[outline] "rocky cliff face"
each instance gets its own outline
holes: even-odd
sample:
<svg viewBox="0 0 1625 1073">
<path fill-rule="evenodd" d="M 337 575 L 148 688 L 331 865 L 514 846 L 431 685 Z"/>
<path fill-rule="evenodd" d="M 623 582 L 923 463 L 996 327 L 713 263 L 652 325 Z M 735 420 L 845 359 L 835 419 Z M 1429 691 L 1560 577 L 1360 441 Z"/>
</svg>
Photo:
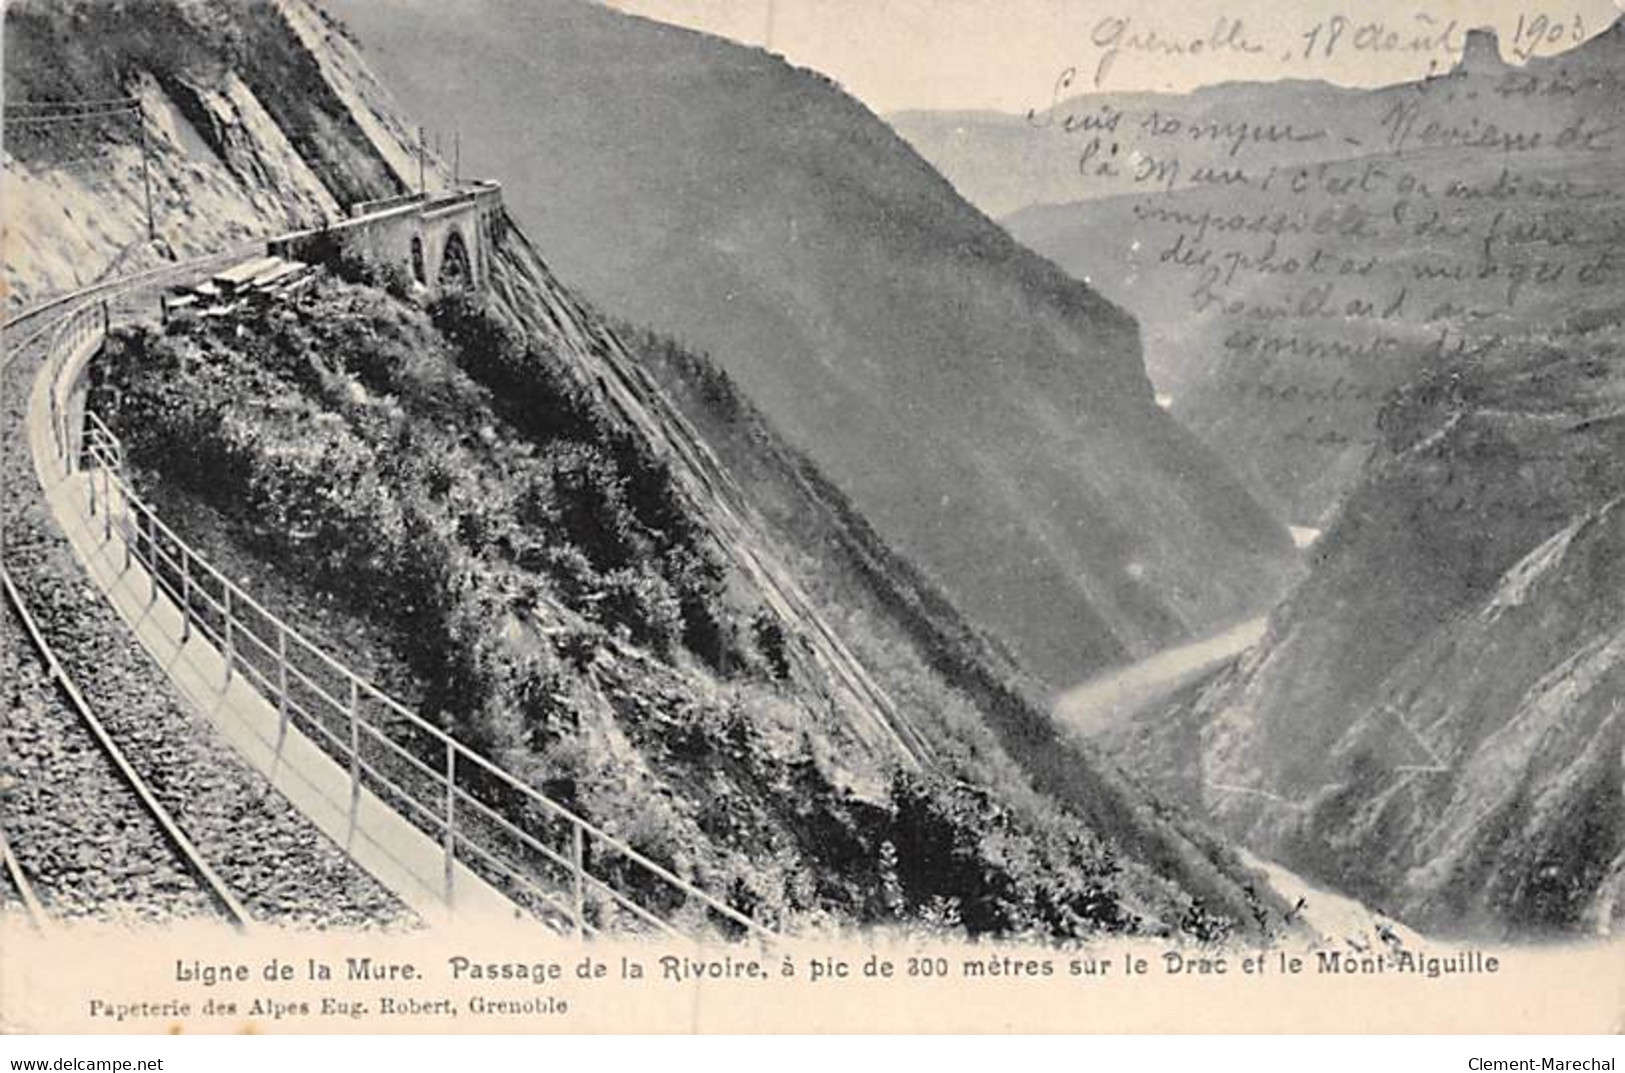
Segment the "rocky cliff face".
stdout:
<svg viewBox="0 0 1625 1073">
<path fill-rule="evenodd" d="M 1136 324 L 1120 310 L 1020 247 L 966 203 L 878 119 L 828 81 L 760 52 L 575 1 L 537 6 L 491 1 L 464 8 L 349 0 L 333 5 L 413 108 L 438 126 L 461 129 L 464 159 L 506 176 L 513 210 L 549 251 L 562 276 L 606 309 L 708 353 L 799 449 L 803 449 L 895 547 L 919 564 L 970 617 L 1005 640 L 1052 687 L 1259 609 L 1280 586 L 1290 551 L 1283 532 L 1213 458 L 1157 408 L 1141 362 Z"/>
<path fill-rule="evenodd" d="M 1243 838 L 1426 929 L 1484 935 L 1611 933 L 1620 925 L 1625 819 L 1621 763 L 1625 737 L 1625 452 L 1625 335 L 1616 318 L 1501 344 L 1473 364 L 1411 384 L 1383 413 L 1384 442 L 1316 553 L 1313 574 L 1272 618 L 1268 639 L 1257 651 L 1168 710 L 1149 714 L 1117 743 L 1162 769 L 1162 776 Z"/>
<path fill-rule="evenodd" d="M 1497 33 L 1491 28 L 1475 28 L 1465 35 L 1462 54 L 1454 69 L 1455 73 L 1463 75 L 1498 75 L 1505 72 L 1508 66 L 1503 59 Z"/>
<path fill-rule="evenodd" d="M 118 272 L 233 246 L 340 216 L 352 200 L 404 191 L 418 179 L 414 151 L 404 122 L 314 9 L 302 4 L 246 4 L 230 12 L 205 4 L 70 2 L 8 5 L 5 27 L 6 153 L 5 268 L 11 307 Z M 64 48 L 67 36 L 118 43 L 102 51 Z M 154 232 L 147 233 L 148 183 Z M 347 70 L 353 76 L 328 79 L 327 73 Z M 115 102 L 87 108 L 80 101 Z M 148 166 L 143 168 L 143 126 Z"/>
</svg>

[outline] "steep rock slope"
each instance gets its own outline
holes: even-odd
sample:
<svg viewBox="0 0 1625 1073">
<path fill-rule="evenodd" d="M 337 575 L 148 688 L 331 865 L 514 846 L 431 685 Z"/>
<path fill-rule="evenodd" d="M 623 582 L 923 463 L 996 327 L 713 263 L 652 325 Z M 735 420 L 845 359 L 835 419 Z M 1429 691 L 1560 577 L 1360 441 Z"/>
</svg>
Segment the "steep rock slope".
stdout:
<svg viewBox="0 0 1625 1073">
<path fill-rule="evenodd" d="M 610 329 L 564 288 L 527 242 L 506 246 L 495 280 L 500 299 L 518 323 L 556 339 L 557 351 L 602 400 L 673 461 L 673 478 L 719 540 L 718 550 L 776 608 L 788 589 L 803 612 L 783 619 L 794 647 L 816 651 L 818 659 L 796 662 L 802 677 L 831 679 L 808 715 L 842 698 L 854 712 L 848 723 L 856 739 L 892 758 L 904 742 L 919 744 L 928 767 L 986 787 L 994 803 L 1013 801 L 1019 815 L 1047 817 L 1066 830 L 1080 817 L 1122 865 L 1125 892 L 1161 899 L 1170 881 L 1195 899 L 1180 925 L 1201 934 L 1212 923 L 1222 930 L 1242 925 L 1279 926 L 1278 899 L 1233 854 L 1183 815 L 1154 800 L 1091 746 L 1058 738 L 1042 716 L 1024 676 L 937 598 L 926 625 L 905 624 L 899 637 L 867 622 L 864 608 L 897 600 L 933 601 L 934 596 L 843 502 L 797 503 L 782 518 L 777 540 L 718 456 L 720 452 L 742 468 L 750 463 L 725 443 L 715 450 Z M 811 531 L 830 524 L 831 512 L 841 512 L 840 523 L 866 531 L 865 551 L 881 560 L 854 591 L 821 590 L 829 616 L 866 641 L 857 689 L 840 666 L 812 645 L 832 642 L 851 660 L 851 652 L 805 602 L 805 584 L 817 587 L 821 568 L 808 563 Z M 942 885 L 936 896 L 951 897 L 952 882 L 969 880 L 974 891 L 986 883 L 910 855 L 908 862 Z M 789 476 L 768 448 L 753 460 L 774 473 L 773 481 L 828 483 L 806 462 Z M 1002 807 L 990 816 L 959 801 L 948 805 L 953 823 L 1002 822 Z M 1073 868 L 1083 861 L 1040 857 L 1035 867 Z M 800 553 L 802 569 L 794 575 L 782 565 Z M 884 710 L 873 710 L 873 689 L 887 699 Z M 1012 847 L 1019 862 L 1035 850 Z M 1075 881 L 1095 881 L 1088 866 Z M 746 486 L 760 494 L 764 482 L 755 479 Z M 988 847 L 991 859 L 1005 851 Z"/>
<path fill-rule="evenodd" d="M 344 41 L 329 34 L 316 11 L 302 4 L 247 3 L 228 10 L 204 3 L 68 2 L 8 4 L 5 25 L 5 264 L 8 303 L 13 307 L 99 278 L 176 257 L 216 251 L 342 215 L 344 206 L 375 191 L 398 193 L 417 181 L 413 144 L 398 113 L 365 104 L 382 90 L 362 72 L 354 82 L 328 81 L 322 71 L 346 66 Z M 68 38 L 117 42 L 117 49 L 64 48 Z M 144 184 L 149 178 L 154 234 L 148 235 Z M 136 98 L 138 109 L 78 102 L 115 102 Z M 309 51 L 306 38 L 325 42 L 326 52 Z M 143 127 L 150 167 L 143 174 Z"/>
<path fill-rule="evenodd" d="M 965 700 L 909 660 L 871 672 L 824 623 L 745 497 L 595 315 L 560 284 L 517 229 L 506 229 L 488 303 L 430 298 L 327 280 L 308 299 L 225 323 L 181 317 L 169 328 L 121 335 L 101 397 L 173 520 L 357 665 L 676 870 L 769 917 L 928 921 L 986 932 L 1036 927 L 1068 936 L 1108 930 L 1218 934 L 1271 908 L 1233 857 L 1192 836 L 1103 762 L 1079 760 L 1067 811 L 1033 791 Z M 12 5 L 7 16 L 8 101 L 65 102 L 143 92 L 163 241 L 146 244 L 141 189 L 121 180 L 135 132 L 97 116 L 7 145 L 7 175 L 24 185 L 16 229 L 31 253 L 15 267 L 14 292 L 40 296 L 91 274 L 329 216 L 353 199 L 395 194 L 414 180 L 408 126 L 341 37 L 309 6 L 294 0 L 221 9 L 186 3 Z M 68 168 L 80 142 L 111 161 L 112 177 L 74 179 Z M 98 223 L 89 228 L 46 210 L 70 184 Z M 130 50 L 64 50 L 69 34 L 98 27 Z"/>
<path fill-rule="evenodd" d="M 1146 715 L 1115 743 L 1245 839 L 1422 927 L 1477 934 L 1611 933 L 1621 922 L 1625 810 L 1621 761 L 1625 738 L 1625 419 L 1625 335 L 1614 317 L 1503 344 L 1474 363 L 1410 384 L 1383 413 L 1384 441 L 1317 552 L 1313 573 L 1273 618 L 1263 646 L 1171 708 Z"/>
<path fill-rule="evenodd" d="M 563 276 L 607 309 L 709 352 L 796 446 L 804 450 L 884 536 L 1052 686 L 1248 613 L 1278 589 L 1288 551 L 1283 533 L 1206 452 L 1156 408 L 1141 363 L 1133 320 L 1024 250 L 964 202 L 878 120 L 828 82 L 760 52 L 580 3 L 386 4 L 352 0 L 332 5 L 415 111 L 440 128 L 461 130 L 464 159 L 506 176 L 514 212 L 547 248 Z"/>
</svg>

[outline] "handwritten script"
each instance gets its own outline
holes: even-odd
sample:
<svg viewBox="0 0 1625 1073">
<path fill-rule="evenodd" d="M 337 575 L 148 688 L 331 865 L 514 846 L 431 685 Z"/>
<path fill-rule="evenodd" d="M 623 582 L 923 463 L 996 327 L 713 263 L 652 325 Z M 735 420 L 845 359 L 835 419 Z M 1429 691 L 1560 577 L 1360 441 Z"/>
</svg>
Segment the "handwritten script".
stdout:
<svg viewBox="0 0 1625 1073">
<path fill-rule="evenodd" d="M 1292 49 L 1236 19 L 1222 19 L 1202 38 L 1172 38 L 1134 16 L 1103 18 L 1090 36 L 1099 56 L 1085 74 L 1071 67 L 1056 80 L 1049 104 L 1026 117 L 1032 136 L 1054 152 L 1027 156 L 1058 170 L 1028 186 L 1042 201 L 1007 218 L 1014 235 L 1134 312 L 1144 328 L 1147 363 L 1164 401 L 1306 525 L 1319 516 L 1377 437 L 1375 415 L 1386 399 L 1423 366 L 1470 360 L 1509 339 L 1527 337 L 1617 305 L 1625 272 L 1624 129 L 1625 57 L 1541 59 L 1583 41 L 1584 23 L 1539 16 L 1521 19 L 1509 48 L 1486 34 L 1466 34 L 1455 21 L 1421 15 L 1403 28 L 1332 17 L 1301 30 Z M 1439 58 L 1469 57 L 1430 77 L 1371 90 L 1296 80 L 1230 85 L 1187 96 L 1082 92 L 1109 80 L 1131 54 L 1169 59 L 1274 50 L 1289 65 L 1355 51 L 1412 50 Z"/>
<path fill-rule="evenodd" d="M 1464 52 L 1468 27 L 1457 18 L 1421 11 L 1402 19 L 1371 19 L 1351 14 L 1336 14 L 1295 26 L 1254 26 L 1241 17 L 1220 15 L 1209 28 L 1194 34 L 1159 25 L 1142 15 L 1111 14 L 1097 20 L 1086 37 L 1093 58 L 1088 68 L 1093 89 L 1104 89 L 1121 61 L 1131 55 L 1159 64 L 1189 60 L 1210 65 L 1214 59 L 1242 56 L 1272 58 L 1295 74 L 1312 75 L 1314 64 L 1351 57 L 1408 54 L 1430 59 L 1429 74 L 1456 61 Z M 1508 45 L 1508 56 L 1519 62 L 1554 53 L 1584 41 L 1589 33 L 1583 15 L 1538 12 L 1518 15 Z M 1079 70 L 1069 67 L 1064 88 L 1072 88 Z"/>
</svg>

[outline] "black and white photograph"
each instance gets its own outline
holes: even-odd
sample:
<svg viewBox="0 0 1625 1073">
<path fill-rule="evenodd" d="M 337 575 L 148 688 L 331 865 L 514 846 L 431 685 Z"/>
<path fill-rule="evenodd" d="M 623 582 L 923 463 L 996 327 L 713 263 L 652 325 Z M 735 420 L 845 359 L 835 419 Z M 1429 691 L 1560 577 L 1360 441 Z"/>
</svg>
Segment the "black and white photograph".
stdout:
<svg viewBox="0 0 1625 1073">
<path fill-rule="evenodd" d="M 1612 1033 L 1625 1024 L 1625 11 L 1619 0 L 1119 3 L 1099 0 L 7 0 L 3 18 L 3 375 L 0 1027 L 5 1033 L 855 1031 Z"/>
</svg>

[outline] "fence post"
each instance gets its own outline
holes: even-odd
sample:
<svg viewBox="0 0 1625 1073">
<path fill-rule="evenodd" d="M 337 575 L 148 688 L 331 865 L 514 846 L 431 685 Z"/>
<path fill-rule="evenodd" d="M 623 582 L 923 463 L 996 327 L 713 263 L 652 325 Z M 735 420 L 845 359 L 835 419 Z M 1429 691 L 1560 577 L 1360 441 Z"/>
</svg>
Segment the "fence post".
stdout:
<svg viewBox="0 0 1625 1073">
<path fill-rule="evenodd" d="M 120 529 L 123 536 L 124 550 L 124 572 L 128 572 L 134 559 L 133 544 L 139 536 L 139 522 L 131 523 L 131 509 L 126 497 L 124 505 L 124 514 L 120 522 Z"/>
<path fill-rule="evenodd" d="M 150 586 L 149 607 L 156 604 L 159 594 L 159 572 L 162 560 L 159 551 L 159 540 L 158 523 L 155 513 L 148 511 L 148 564 Z"/>
<path fill-rule="evenodd" d="M 585 937 L 586 931 L 585 911 L 584 830 L 580 823 L 572 823 L 572 848 L 571 853 L 574 921 L 578 938 Z"/>
<path fill-rule="evenodd" d="M 124 545 L 124 572 L 128 573 L 133 561 L 133 545 L 139 538 L 139 516 L 134 513 L 136 509 L 126 489 L 121 489 L 121 516 L 119 525 Z"/>
<path fill-rule="evenodd" d="M 102 459 L 101 471 L 103 498 L 103 514 L 104 544 L 111 541 L 111 521 L 112 509 L 110 495 L 110 475 L 105 459 Z"/>
<path fill-rule="evenodd" d="M 444 832 L 444 878 L 445 900 L 449 912 L 453 910 L 454 899 L 455 853 L 456 839 L 455 816 L 456 772 L 456 748 L 454 742 L 447 736 L 445 746 L 447 755 L 446 768 L 447 787 Z"/>
<path fill-rule="evenodd" d="M 189 550 L 182 544 L 178 549 L 181 566 L 181 598 L 182 626 L 182 644 L 189 642 L 191 631 L 191 612 L 190 608 L 191 592 L 190 557 Z"/>
<path fill-rule="evenodd" d="M 285 738 L 289 720 L 287 635 L 287 628 L 279 621 L 277 625 L 278 691 L 278 711 L 279 715 L 278 748 L 279 754 Z"/>
<path fill-rule="evenodd" d="M 349 731 L 349 762 L 351 782 L 351 803 L 353 811 L 359 800 L 360 782 L 359 755 L 359 693 L 358 680 L 352 675 L 349 679 L 349 698 L 348 709 Z"/>
<path fill-rule="evenodd" d="M 222 594 L 223 620 L 223 653 L 225 660 L 225 681 L 229 684 L 233 676 L 234 665 L 233 644 L 233 619 L 230 581 L 223 579 Z"/>
</svg>

